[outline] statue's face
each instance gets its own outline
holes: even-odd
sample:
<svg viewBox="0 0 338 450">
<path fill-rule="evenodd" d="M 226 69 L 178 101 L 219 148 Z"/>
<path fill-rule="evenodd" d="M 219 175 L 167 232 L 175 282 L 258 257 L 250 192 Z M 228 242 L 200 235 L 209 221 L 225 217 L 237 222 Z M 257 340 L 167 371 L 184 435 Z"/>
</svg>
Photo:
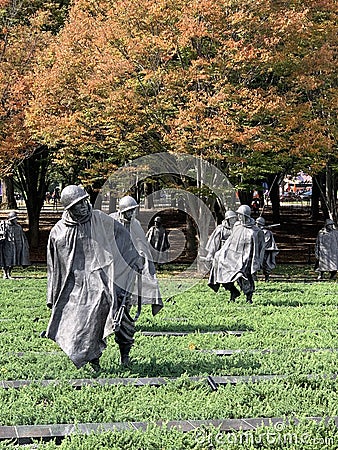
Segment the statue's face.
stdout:
<svg viewBox="0 0 338 450">
<path fill-rule="evenodd" d="M 125 220 L 130 221 L 134 213 L 134 209 L 129 209 L 131 210 L 124 211 L 122 214 Z"/>
<path fill-rule="evenodd" d="M 244 223 L 245 223 L 246 219 L 246 217 L 242 214 L 237 213 L 237 217 L 239 222 Z"/>
<path fill-rule="evenodd" d="M 230 217 L 228 220 L 230 227 L 232 228 L 237 220 L 237 217 Z"/>
<path fill-rule="evenodd" d="M 82 200 L 73 205 L 70 209 L 69 207 L 69 212 L 72 218 L 77 221 L 82 219 L 83 218 L 88 215 L 89 209 L 89 204 L 87 200 L 88 199 L 82 199 Z"/>
</svg>

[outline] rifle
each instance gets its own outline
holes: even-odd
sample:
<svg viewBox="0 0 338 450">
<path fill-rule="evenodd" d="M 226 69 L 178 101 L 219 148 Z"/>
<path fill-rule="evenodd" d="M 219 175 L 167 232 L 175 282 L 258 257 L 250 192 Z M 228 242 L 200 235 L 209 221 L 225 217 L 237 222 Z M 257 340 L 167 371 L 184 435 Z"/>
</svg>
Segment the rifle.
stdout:
<svg viewBox="0 0 338 450">
<path fill-rule="evenodd" d="M 122 301 L 119 307 L 114 316 L 113 320 L 114 326 L 113 325 L 114 332 L 118 332 L 120 330 L 122 321 L 124 315 L 126 315 L 128 320 L 135 322 L 139 317 L 141 313 L 142 303 L 142 273 L 137 272 L 136 278 L 137 282 L 138 301 L 137 310 L 135 317 L 131 318 L 126 308 L 127 306 L 126 302 L 129 295 L 130 294 L 129 290 L 130 286 L 131 288 L 132 282 L 125 291 Z"/>
<path fill-rule="evenodd" d="M 280 226 L 280 223 L 276 224 L 273 224 L 265 226 L 266 229 L 274 228 L 275 227 Z"/>
</svg>

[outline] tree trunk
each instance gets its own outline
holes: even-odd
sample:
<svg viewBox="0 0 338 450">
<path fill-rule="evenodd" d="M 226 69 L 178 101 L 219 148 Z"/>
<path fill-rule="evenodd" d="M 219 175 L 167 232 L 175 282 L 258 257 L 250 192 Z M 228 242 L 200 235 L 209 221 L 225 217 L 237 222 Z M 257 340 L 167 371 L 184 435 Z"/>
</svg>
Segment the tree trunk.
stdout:
<svg viewBox="0 0 338 450">
<path fill-rule="evenodd" d="M 251 190 L 250 192 L 248 191 L 239 190 L 238 193 L 239 199 L 241 204 L 243 204 L 251 206 L 253 198 L 253 193 Z"/>
<path fill-rule="evenodd" d="M 318 175 L 314 175 L 313 178 L 312 192 L 311 199 L 311 214 L 310 216 L 312 221 L 314 221 L 314 222 L 318 220 L 320 215 L 320 195 L 321 197 L 319 185 L 320 187 L 320 176 Z"/>
<path fill-rule="evenodd" d="M 14 179 L 12 175 L 10 176 L 4 177 L 2 180 L 2 196 L 1 209 L 17 209 L 17 204 L 15 196 L 14 187 Z"/>
<path fill-rule="evenodd" d="M 277 182 L 274 182 L 271 188 L 270 195 L 270 196 L 272 208 L 272 217 L 273 223 L 280 223 L 281 219 L 280 214 L 280 203 L 279 186 Z"/>
<path fill-rule="evenodd" d="M 47 171 L 49 164 L 49 149 L 45 146 L 39 146 L 30 157 L 22 161 L 16 170 L 19 185 L 23 193 L 26 204 L 29 227 L 28 235 L 30 246 L 34 248 L 38 247 L 39 241 L 39 221 L 41 210 L 43 206 L 48 185 L 47 175 Z"/>
<path fill-rule="evenodd" d="M 154 199 L 152 193 L 153 195 L 153 188 L 152 184 L 148 182 L 144 182 L 144 205 L 145 209 L 153 209 L 154 207 Z"/>
<path fill-rule="evenodd" d="M 109 202 L 108 213 L 110 214 L 116 212 L 117 208 L 117 199 L 113 195 L 111 191 L 109 194 Z"/>
<path fill-rule="evenodd" d="M 196 234 L 197 236 L 195 225 L 193 220 L 187 213 L 186 220 L 186 234 L 187 232 L 186 239 L 186 248 L 188 255 L 194 257 L 196 256 L 197 248 L 197 241 Z"/>
<path fill-rule="evenodd" d="M 334 220 L 335 220 L 337 215 L 336 206 L 336 184 L 335 175 L 333 171 L 332 166 L 330 161 L 329 160 L 326 166 L 326 174 L 325 172 L 326 178 L 326 199 L 329 217 Z"/>
<path fill-rule="evenodd" d="M 327 179 L 327 174 L 323 172 L 316 175 L 314 178 L 313 188 L 315 188 L 315 198 L 312 194 L 311 205 L 311 209 L 312 215 L 315 210 L 317 206 L 316 204 L 316 196 L 317 194 L 319 199 L 317 202 L 320 203 L 320 208 L 322 209 L 325 220 L 330 217 L 329 206 L 328 200 L 326 196 L 327 189 L 326 185 Z M 314 220 L 318 220 L 319 216 L 319 210 L 318 215 L 314 216 Z"/>
</svg>

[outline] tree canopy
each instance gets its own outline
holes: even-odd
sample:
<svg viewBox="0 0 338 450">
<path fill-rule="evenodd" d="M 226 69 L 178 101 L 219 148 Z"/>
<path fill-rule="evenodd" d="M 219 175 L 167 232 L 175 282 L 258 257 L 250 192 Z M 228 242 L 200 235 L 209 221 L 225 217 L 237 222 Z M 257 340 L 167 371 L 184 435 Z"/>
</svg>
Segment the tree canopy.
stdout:
<svg viewBox="0 0 338 450">
<path fill-rule="evenodd" d="M 14 0 L 1 0 L 0 71 L 0 155 L 3 176 L 42 150 L 55 169 L 69 179 L 87 184 L 104 181 L 117 166 L 144 154 L 168 151 L 188 153 L 209 160 L 222 169 L 238 189 L 250 189 L 270 174 L 304 170 L 314 175 L 330 167 L 330 173 L 337 172 L 337 12 L 335 0 L 139 0 L 83 0 L 63 1 L 23 0 L 20 4 Z"/>
<path fill-rule="evenodd" d="M 337 107 L 336 10 L 333 0 L 299 1 L 187 0 L 107 1 L 76 0 L 73 4 L 68 21 L 50 50 L 50 56 L 39 66 L 34 92 L 34 101 L 30 103 L 29 121 L 38 139 L 53 145 L 60 142 L 64 148 L 56 155 L 63 164 L 69 156 L 85 160 L 83 176 L 108 171 L 116 164 L 146 153 L 167 149 L 199 155 L 209 160 L 218 161 L 238 186 L 273 172 L 301 168 L 316 172 L 322 169 L 335 154 L 337 134 Z"/>
</svg>

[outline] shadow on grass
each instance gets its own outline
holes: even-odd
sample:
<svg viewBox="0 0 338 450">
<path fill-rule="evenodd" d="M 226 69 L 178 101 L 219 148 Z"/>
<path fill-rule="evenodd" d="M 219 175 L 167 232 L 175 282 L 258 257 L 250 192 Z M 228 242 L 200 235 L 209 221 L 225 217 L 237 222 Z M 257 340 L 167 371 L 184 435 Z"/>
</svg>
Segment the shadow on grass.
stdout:
<svg viewBox="0 0 338 450">
<path fill-rule="evenodd" d="M 154 324 L 152 323 L 139 325 L 136 329 L 137 332 L 160 332 L 167 333 L 165 332 L 188 333 L 210 333 L 217 332 L 226 334 L 227 331 L 255 331 L 252 326 L 246 325 L 241 324 L 237 326 L 215 325 L 210 326 L 210 324 L 200 324 L 197 328 L 196 325 L 191 325 L 183 323 L 174 323 L 162 324 Z M 174 320 L 174 318 L 171 319 Z"/>
<path fill-rule="evenodd" d="M 232 368 L 240 368 L 241 372 L 244 370 L 253 373 L 257 373 L 262 365 L 253 359 L 249 361 L 247 357 L 237 355 L 229 361 L 228 356 L 225 363 L 224 358 L 216 357 L 211 361 L 210 359 L 204 359 L 199 356 L 199 359 L 195 361 L 186 361 L 183 359 L 176 362 L 174 365 L 172 361 L 164 361 L 158 362 L 154 356 L 148 361 L 133 360 L 133 363 L 130 368 L 123 368 L 117 364 L 112 366 L 111 369 L 104 370 L 104 366 L 100 374 L 100 377 L 108 376 L 113 377 L 130 377 L 134 378 L 141 377 L 179 377 L 184 374 L 191 376 L 201 376 L 201 374 L 218 374 L 227 375 Z"/>
</svg>

